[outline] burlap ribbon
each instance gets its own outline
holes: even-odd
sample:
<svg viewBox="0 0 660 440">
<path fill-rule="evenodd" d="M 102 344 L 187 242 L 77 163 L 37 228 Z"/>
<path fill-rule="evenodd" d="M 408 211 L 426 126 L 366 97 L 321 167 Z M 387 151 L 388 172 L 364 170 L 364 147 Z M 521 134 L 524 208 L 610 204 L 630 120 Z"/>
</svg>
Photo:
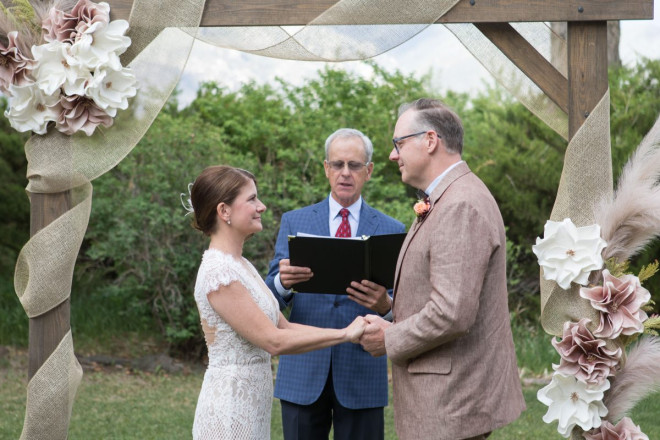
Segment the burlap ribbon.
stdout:
<svg viewBox="0 0 660 440">
<path fill-rule="evenodd" d="M 87 225 L 91 208 L 92 180 L 110 170 L 128 154 L 143 136 L 176 86 L 185 66 L 194 41 L 194 33 L 201 20 L 205 0 L 173 1 L 135 0 L 129 22 L 132 45 L 122 57 L 123 65 L 129 65 L 137 77 L 140 91 L 128 110 L 119 112 L 112 128 L 96 132 L 91 138 L 81 134 L 66 136 L 54 130 L 43 136 L 31 136 L 25 147 L 28 164 L 28 191 L 34 193 L 53 193 L 70 191 L 73 205 L 71 209 L 33 236 L 20 252 L 15 270 L 15 290 L 29 318 L 39 316 L 66 300 L 70 295 L 73 269 Z M 29 382 L 25 419 L 21 439 L 40 440 L 66 439 L 70 417 L 76 391 L 82 377 L 82 370 L 74 354 L 70 330 L 54 351 Z"/>
<path fill-rule="evenodd" d="M 609 108 L 610 103 L 608 90 L 570 142 L 566 151 L 562 173 L 555 203 L 549 220 L 559 221 L 569 217 L 578 227 L 594 224 L 594 206 L 604 196 L 612 196 L 613 188 L 612 166 L 610 144 Z M 555 282 L 545 280 L 541 275 L 541 322 L 546 332 L 561 337 L 563 324 L 567 321 L 577 322 L 582 318 L 589 318 L 595 324 L 599 319 L 598 312 L 584 299 L 579 296 L 579 285 L 573 284 L 570 290 L 561 289 Z"/>
</svg>

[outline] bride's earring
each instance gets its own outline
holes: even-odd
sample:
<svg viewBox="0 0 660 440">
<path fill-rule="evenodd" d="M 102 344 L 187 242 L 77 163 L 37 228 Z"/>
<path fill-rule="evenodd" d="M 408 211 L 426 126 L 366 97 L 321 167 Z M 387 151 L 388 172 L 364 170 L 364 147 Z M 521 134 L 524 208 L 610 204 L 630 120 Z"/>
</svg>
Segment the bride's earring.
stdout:
<svg viewBox="0 0 660 440">
<path fill-rule="evenodd" d="M 231 225 L 231 221 L 229 219 L 227 220 L 226 221 L 227 225 Z"/>
</svg>

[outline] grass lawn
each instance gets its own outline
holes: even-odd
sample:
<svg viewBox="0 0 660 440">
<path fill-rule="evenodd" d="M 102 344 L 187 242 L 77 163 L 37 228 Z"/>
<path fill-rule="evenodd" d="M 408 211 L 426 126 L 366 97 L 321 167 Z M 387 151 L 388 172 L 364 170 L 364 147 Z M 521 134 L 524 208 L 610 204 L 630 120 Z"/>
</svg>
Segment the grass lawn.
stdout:
<svg viewBox="0 0 660 440">
<path fill-rule="evenodd" d="M 115 371 L 86 371 L 75 402 L 69 432 L 69 440 L 108 439 L 190 439 L 195 406 L 203 375 L 199 372 L 194 372 L 170 375 L 138 373 L 119 368 Z M 0 361 L 0 439 L 18 439 L 21 432 L 25 408 L 26 378 L 25 360 L 16 360 L 16 352 L 11 348 L 9 355 Z M 527 409 L 517 421 L 493 434 L 491 438 L 495 440 L 547 439 L 563 439 L 556 431 L 556 424 L 546 425 L 541 419 L 547 408 L 536 400 L 537 385 L 524 390 Z M 660 402 L 656 395 L 648 398 L 637 406 L 633 415 L 634 422 L 640 425 L 650 439 L 660 439 L 660 423 L 657 418 L 660 413 Z M 272 418 L 272 440 L 282 439 L 279 402 L 274 400 Z M 397 438 L 393 426 L 393 412 L 391 405 L 386 408 L 386 438 L 392 440 Z"/>
</svg>

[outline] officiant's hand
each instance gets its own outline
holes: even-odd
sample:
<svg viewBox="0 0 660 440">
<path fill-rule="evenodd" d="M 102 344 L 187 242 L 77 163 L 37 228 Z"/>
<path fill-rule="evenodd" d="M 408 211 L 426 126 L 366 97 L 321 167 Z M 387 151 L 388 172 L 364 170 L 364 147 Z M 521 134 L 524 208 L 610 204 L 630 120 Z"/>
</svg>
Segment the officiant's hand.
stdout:
<svg viewBox="0 0 660 440">
<path fill-rule="evenodd" d="M 385 343 L 385 329 L 393 324 L 375 315 L 366 315 L 365 318 L 368 324 L 363 333 L 360 339 L 360 343 L 365 351 L 369 352 L 373 357 L 378 357 L 386 354 Z"/>
<path fill-rule="evenodd" d="M 285 289 L 290 289 L 295 284 L 309 280 L 314 275 L 309 267 L 291 266 L 289 259 L 283 259 L 279 261 L 280 281 L 282 285 Z"/>
<path fill-rule="evenodd" d="M 391 299 L 389 296 L 385 287 L 367 280 L 363 280 L 360 282 L 351 281 L 351 286 L 346 289 L 350 299 L 363 306 L 366 307 L 382 316 L 388 313 L 391 308 Z"/>
</svg>

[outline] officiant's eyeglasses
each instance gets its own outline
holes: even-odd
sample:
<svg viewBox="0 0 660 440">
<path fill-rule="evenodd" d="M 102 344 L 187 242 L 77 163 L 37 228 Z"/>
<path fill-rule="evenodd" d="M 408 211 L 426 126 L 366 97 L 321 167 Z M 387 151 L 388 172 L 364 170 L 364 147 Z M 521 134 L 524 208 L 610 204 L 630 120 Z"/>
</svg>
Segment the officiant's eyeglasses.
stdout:
<svg viewBox="0 0 660 440">
<path fill-rule="evenodd" d="M 422 131 L 415 133 L 399 137 L 393 138 L 392 141 L 395 150 L 398 155 L 399 153 L 401 148 L 399 144 L 401 141 L 409 138 L 421 135 L 434 130 L 424 130 L 426 131 Z M 436 135 L 439 139 L 440 137 L 436 132 Z"/>
<path fill-rule="evenodd" d="M 329 161 L 331 162 L 326 161 L 332 170 L 337 171 L 342 171 L 345 167 L 347 165 L 350 171 L 354 171 L 354 172 L 362 170 L 366 166 L 368 166 L 370 162 L 364 163 L 353 161 L 346 162 L 342 161 Z"/>
</svg>

